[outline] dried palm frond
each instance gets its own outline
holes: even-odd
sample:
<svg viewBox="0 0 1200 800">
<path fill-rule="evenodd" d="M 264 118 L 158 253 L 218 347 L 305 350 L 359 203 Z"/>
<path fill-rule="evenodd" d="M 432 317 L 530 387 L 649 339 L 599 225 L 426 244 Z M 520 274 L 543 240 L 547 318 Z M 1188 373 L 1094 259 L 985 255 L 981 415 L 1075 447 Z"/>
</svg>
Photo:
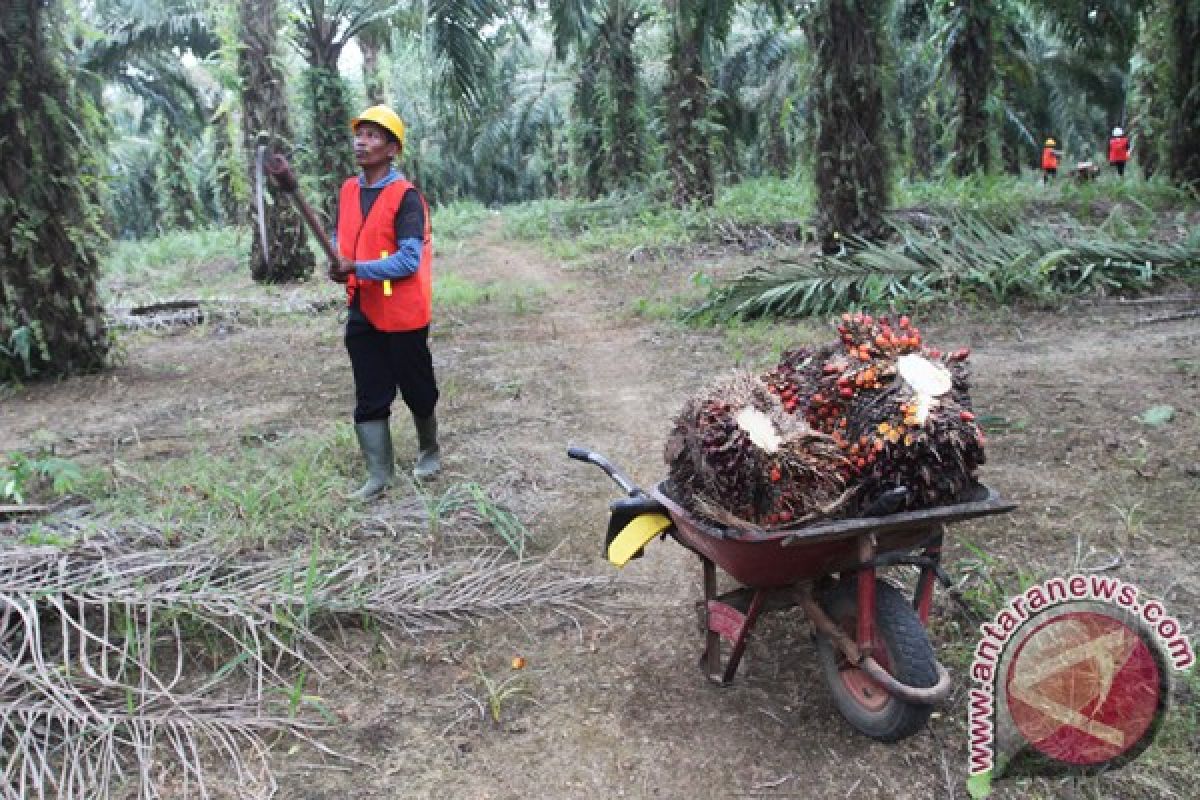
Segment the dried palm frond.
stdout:
<svg viewBox="0 0 1200 800">
<path fill-rule="evenodd" d="M 68 549 L 24 546 L 19 539 L 0 538 L 0 779 L 22 798 L 84 798 L 107 797 L 121 781 L 132 781 L 142 798 L 224 795 L 263 797 L 274 792 L 264 736 L 278 731 L 297 735 L 328 753 L 313 737 L 327 712 L 303 691 L 307 675 L 325 677 L 328 670 L 366 671 L 321 636 L 337 622 L 373 619 L 409 634 L 449 628 L 462 620 L 534 607 L 578 609 L 586 593 L 600 582 L 543 560 L 507 558 L 505 547 L 478 547 L 473 556 L 446 561 L 380 551 L 351 557 L 323 551 L 316 544 L 306 556 L 253 558 L 210 540 L 178 549 L 144 548 L 93 521 L 91 538 Z"/>
</svg>

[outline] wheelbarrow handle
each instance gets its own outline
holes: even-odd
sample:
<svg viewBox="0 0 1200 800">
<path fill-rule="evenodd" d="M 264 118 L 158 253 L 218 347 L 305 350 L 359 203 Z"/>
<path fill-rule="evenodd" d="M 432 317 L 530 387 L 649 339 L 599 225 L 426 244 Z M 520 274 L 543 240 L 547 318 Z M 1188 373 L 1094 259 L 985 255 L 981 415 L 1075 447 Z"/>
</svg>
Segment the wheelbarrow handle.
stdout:
<svg viewBox="0 0 1200 800">
<path fill-rule="evenodd" d="M 638 487 L 633 481 L 601 454 L 578 446 L 569 446 L 567 452 L 568 456 L 573 459 L 593 464 L 601 468 L 612 480 L 618 484 L 629 497 L 635 497 L 644 494 L 643 490 Z"/>
</svg>

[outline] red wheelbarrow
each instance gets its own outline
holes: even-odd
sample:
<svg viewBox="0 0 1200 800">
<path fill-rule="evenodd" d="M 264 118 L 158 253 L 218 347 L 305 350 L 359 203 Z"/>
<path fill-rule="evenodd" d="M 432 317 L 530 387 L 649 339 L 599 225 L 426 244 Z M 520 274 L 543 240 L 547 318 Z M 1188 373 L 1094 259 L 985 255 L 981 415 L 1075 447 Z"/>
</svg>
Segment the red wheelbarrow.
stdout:
<svg viewBox="0 0 1200 800">
<path fill-rule="evenodd" d="M 939 565 L 945 526 L 956 521 L 1011 511 L 1016 507 L 982 485 L 960 503 L 923 510 L 868 516 L 771 531 L 724 528 L 697 518 L 674 499 L 667 481 L 645 492 L 600 454 L 571 446 L 568 456 L 601 467 L 627 495 L 611 504 L 605 556 L 619 566 L 642 554 L 643 547 L 656 536 L 669 536 L 699 556 L 703 567 L 705 650 L 700 662 L 708 678 L 723 687 L 732 684 L 753 627 L 763 613 L 799 605 L 814 627 L 819 660 L 839 711 L 858 731 L 881 741 L 896 741 L 921 730 L 933 708 L 947 697 L 952 686 L 948 673 L 937 660 L 925 629 L 931 606 L 935 577 L 949 584 Z M 912 601 L 899 587 L 876 576 L 879 569 L 902 565 L 920 568 Z M 739 588 L 717 595 L 717 566 L 741 584 Z"/>
</svg>

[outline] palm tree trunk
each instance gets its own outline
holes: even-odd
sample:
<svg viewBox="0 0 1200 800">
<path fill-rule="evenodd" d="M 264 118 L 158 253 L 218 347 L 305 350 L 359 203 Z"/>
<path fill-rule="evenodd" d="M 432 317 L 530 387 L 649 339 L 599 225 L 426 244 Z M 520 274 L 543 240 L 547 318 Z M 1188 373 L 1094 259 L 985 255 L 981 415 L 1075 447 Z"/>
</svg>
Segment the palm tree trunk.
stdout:
<svg viewBox="0 0 1200 800">
<path fill-rule="evenodd" d="M 240 41 L 239 57 L 244 145 L 252 171 L 260 139 L 276 152 L 288 151 L 294 142 L 289 118 L 284 76 L 278 66 L 276 35 L 279 25 L 277 0 L 239 0 Z M 259 235 L 252 236 L 251 269 L 254 280 L 263 283 L 282 283 L 306 279 L 315 269 L 315 259 L 307 244 L 301 218 L 289 201 L 268 182 L 270 197 L 266 207 L 265 222 L 269 261 L 265 256 Z"/>
<path fill-rule="evenodd" d="M 667 166 L 673 181 L 673 204 L 681 209 L 698 202 L 711 207 L 715 199 L 715 184 L 708 136 L 704 128 L 708 113 L 708 84 L 702 57 L 702 32 L 694 14 L 680 9 L 681 5 L 688 5 L 691 0 L 668 0 L 667 7 L 673 19 L 668 66 L 668 80 L 665 91 L 667 138 Z"/>
<path fill-rule="evenodd" d="M 1149 178 L 1159 172 L 1165 160 L 1164 155 L 1168 150 L 1168 136 L 1172 114 L 1170 21 L 1171 13 L 1167 6 L 1169 0 L 1158 0 L 1149 3 L 1143 14 L 1136 47 L 1136 64 L 1132 74 L 1133 94 L 1127 127 L 1132 135 L 1133 157 L 1138 163 L 1145 177 Z"/>
<path fill-rule="evenodd" d="M 190 166 L 194 162 L 181 135 L 167 125 L 163 132 L 159 148 L 160 155 L 156 178 L 156 194 L 159 205 L 158 213 L 160 229 L 164 232 L 175 230 L 194 230 L 202 212 L 195 185 L 188 171 Z"/>
<path fill-rule="evenodd" d="M 962 0 L 954 13 L 962 16 L 949 51 L 949 64 L 956 83 L 958 127 L 956 133 L 952 169 L 958 177 L 988 171 L 991 167 L 991 151 L 989 143 L 989 123 L 987 107 L 994 81 L 994 52 L 992 18 L 994 0 Z"/>
<path fill-rule="evenodd" d="M 604 48 L 602 40 L 597 39 L 592 46 L 584 50 L 580 55 L 581 66 L 575 89 L 573 103 L 574 129 L 574 161 L 578 191 L 587 199 L 594 199 L 603 194 L 606 188 L 604 177 L 604 148 L 601 111 L 597 106 L 597 84 L 599 65 Z"/>
<path fill-rule="evenodd" d="M 380 30 L 369 26 L 357 34 L 356 39 L 363 56 L 362 67 L 362 77 L 368 105 L 384 104 L 386 95 L 386 85 L 380 65 L 380 57 L 387 33 L 386 28 Z"/>
<path fill-rule="evenodd" d="M 1175 113 L 1171 130 L 1169 171 L 1172 181 L 1183 186 L 1200 186 L 1200 53 L 1200 0 L 1179 0 L 1173 9 L 1172 30 L 1175 69 L 1173 95 Z"/>
<path fill-rule="evenodd" d="M 241 226 L 248 222 L 250 205 L 246 182 L 244 165 L 236 145 L 237 124 L 233 110 L 228 103 L 223 103 L 218 109 L 212 120 L 215 165 L 214 169 L 217 199 L 221 221 L 225 225 Z"/>
<path fill-rule="evenodd" d="M 611 151 L 610 168 L 617 185 L 628 186 L 634 183 L 644 168 L 642 134 L 642 124 L 639 111 L 639 92 L 640 82 L 638 62 L 633 47 L 637 29 L 644 19 L 623 0 L 613 0 L 609 5 L 603 26 L 607 32 L 610 79 L 614 103 L 610 126 Z"/>
<path fill-rule="evenodd" d="M 911 120 L 912 130 L 910 138 L 911 156 L 911 164 L 909 174 L 911 180 L 927 180 L 933 175 L 934 161 L 933 149 L 935 137 L 931 120 L 932 114 L 930 107 L 936 101 L 927 97 L 914 110 Z"/>
<path fill-rule="evenodd" d="M 337 56 L 326 53 L 314 59 L 310 53 L 310 68 L 306 74 L 309 109 L 313 123 L 313 156 L 310 166 L 311 172 L 317 176 L 320 194 L 320 208 L 328 225 L 334 225 L 339 188 L 345 179 L 356 172 L 353 156 L 352 135 L 349 124 L 354 115 L 349 105 L 347 86 L 337 70 Z"/>
<path fill-rule="evenodd" d="M 886 0 L 823 0 L 812 18 L 812 36 L 816 51 L 813 93 L 817 124 L 815 178 L 818 198 L 818 233 L 826 250 L 838 248 L 838 239 L 850 235 L 873 238 L 885 233 L 883 214 L 890 204 L 890 159 L 884 141 L 884 108 L 882 88 L 881 28 L 885 15 Z"/>
<path fill-rule="evenodd" d="M 72 85 L 62 59 L 62 21 L 58 0 L 9 0 L 0 19 L 0 142 L 0 382 L 31 377 L 63 376 L 103 367 L 110 344 L 96 287 L 99 268 L 98 248 L 106 239 L 100 227 L 96 175 L 101 172 L 85 134 L 97 113 L 86 96 Z"/>
</svg>

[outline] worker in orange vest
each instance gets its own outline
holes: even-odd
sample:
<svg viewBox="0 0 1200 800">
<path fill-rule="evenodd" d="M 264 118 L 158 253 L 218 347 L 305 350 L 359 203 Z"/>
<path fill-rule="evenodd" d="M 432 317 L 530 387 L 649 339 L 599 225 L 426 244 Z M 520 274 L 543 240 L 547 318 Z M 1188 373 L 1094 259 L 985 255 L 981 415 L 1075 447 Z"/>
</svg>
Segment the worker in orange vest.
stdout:
<svg viewBox="0 0 1200 800">
<path fill-rule="evenodd" d="M 1056 147 L 1056 141 L 1052 138 L 1047 138 L 1042 151 L 1041 160 L 1041 168 L 1043 172 L 1043 183 L 1046 183 L 1057 174 L 1059 158 L 1062 154 Z"/>
<path fill-rule="evenodd" d="M 354 154 L 361 173 L 345 181 L 339 194 L 336 245 L 340 257 L 330 265 L 330 279 L 347 286 L 348 310 L 344 341 L 351 361 L 356 393 L 355 433 L 367 467 L 367 482 L 348 496 L 354 500 L 371 500 L 393 483 L 395 467 L 390 429 L 391 406 L 399 391 L 413 418 L 419 447 L 413 476 L 425 480 L 440 471 L 440 455 L 434 411 L 439 397 L 428 340 L 432 311 L 432 241 L 429 209 L 423 196 L 391 163 L 403 150 L 405 128 L 402 119 L 386 105 L 370 107 L 351 121 Z"/>
<path fill-rule="evenodd" d="M 1126 165 L 1131 151 L 1129 139 L 1121 127 L 1115 127 L 1109 140 L 1108 147 L 1108 161 L 1116 170 L 1119 176 L 1123 177 Z"/>
</svg>

